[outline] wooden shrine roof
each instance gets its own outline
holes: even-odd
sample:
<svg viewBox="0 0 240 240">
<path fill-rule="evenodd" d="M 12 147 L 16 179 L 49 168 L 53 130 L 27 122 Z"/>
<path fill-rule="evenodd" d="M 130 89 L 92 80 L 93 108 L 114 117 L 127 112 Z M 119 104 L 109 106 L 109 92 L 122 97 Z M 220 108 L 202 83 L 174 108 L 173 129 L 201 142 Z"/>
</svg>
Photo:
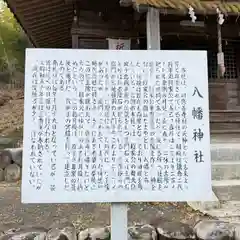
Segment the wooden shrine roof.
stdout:
<svg viewBox="0 0 240 240">
<path fill-rule="evenodd" d="M 8 6 L 15 16 L 25 31 L 31 41 L 35 47 L 50 48 L 60 48 L 71 47 L 71 28 L 73 20 L 74 13 L 72 4 L 66 4 L 64 0 L 5 0 Z"/>
<path fill-rule="evenodd" d="M 29 38 L 35 47 L 48 48 L 67 48 L 71 47 L 71 29 L 74 15 L 73 6 L 73 0 L 6 0 L 5 1 L 27 34 Z M 173 14 L 182 13 L 184 14 L 188 12 L 188 7 L 191 5 L 196 13 L 205 14 L 216 14 L 216 8 L 218 7 L 223 13 L 231 15 L 240 15 L 240 1 L 235 0 L 235 2 L 217 0 L 213 1 L 201 0 L 131 0 L 138 5 L 144 5 L 142 6 L 150 5 L 159 8 L 164 12 L 173 11 Z M 120 8 L 119 0 L 104 0 L 106 4 L 102 4 L 102 2 L 98 0 L 84 0 L 86 1 L 79 1 L 89 3 L 90 11 L 93 7 L 92 3 L 95 2 L 103 8 L 106 8 L 107 2 L 112 4 L 114 1 Z M 69 4 L 65 4 L 68 1 L 72 2 Z"/>
<path fill-rule="evenodd" d="M 228 1 L 216 0 L 213 1 L 209 0 L 135 0 L 136 4 L 139 5 L 149 5 L 158 8 L 162 9 L 162 12 L 169 13 L 174 11 L 175 12 L 187 13 L 190 5 L 193 8 L 196 13 L 200 14 L 204 14 L 208 15 L 212 14 L 216 14 L 216 10 L 218 7 L 220 11 L 225 14 L 230 15 L 239 15 L 240 13 L 240 1 L 234 0 L 236 1 L 226 0 Z"/>
</svg>

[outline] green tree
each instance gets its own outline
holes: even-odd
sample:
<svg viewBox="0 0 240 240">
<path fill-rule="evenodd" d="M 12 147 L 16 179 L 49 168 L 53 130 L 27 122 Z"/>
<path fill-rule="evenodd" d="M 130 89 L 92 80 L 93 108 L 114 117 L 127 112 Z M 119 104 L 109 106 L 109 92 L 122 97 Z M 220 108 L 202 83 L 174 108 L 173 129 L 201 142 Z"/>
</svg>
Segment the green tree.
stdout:
<svg viewBox="0 0 240 240">
<path fill-rule="evenodd" d="M 14 17 L 14 16 L 7 6 L 3 0 L 0 0 L 0 71 L 8 71 L 12 75 L 16 71 L 23 71 L 24 68 L 25 50 L 28 44 L 27 38 L 26 37 L 20 26 Z"/>
</svg>

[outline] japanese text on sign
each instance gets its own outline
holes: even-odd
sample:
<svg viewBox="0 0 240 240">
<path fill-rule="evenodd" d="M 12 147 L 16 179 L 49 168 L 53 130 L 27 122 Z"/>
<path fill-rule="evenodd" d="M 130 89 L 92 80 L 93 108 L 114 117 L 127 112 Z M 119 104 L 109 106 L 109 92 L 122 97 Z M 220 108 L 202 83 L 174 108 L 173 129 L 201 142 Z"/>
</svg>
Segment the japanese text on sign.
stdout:
<svg viewBox="0 0 240 240">
<path fill-rule="evenodd" d="M 202 200 L 211 198 L 211 177 L 208 100 L 207 62 L 206 52 L 196 51 L 131 51 L 91 50 L 28 49 L 26 55 L 25 106 L 24 139 L 24 160 L 22 192 L 23 202 L 115 202 L 138 201 L 173 201 Z"/>
</svg>

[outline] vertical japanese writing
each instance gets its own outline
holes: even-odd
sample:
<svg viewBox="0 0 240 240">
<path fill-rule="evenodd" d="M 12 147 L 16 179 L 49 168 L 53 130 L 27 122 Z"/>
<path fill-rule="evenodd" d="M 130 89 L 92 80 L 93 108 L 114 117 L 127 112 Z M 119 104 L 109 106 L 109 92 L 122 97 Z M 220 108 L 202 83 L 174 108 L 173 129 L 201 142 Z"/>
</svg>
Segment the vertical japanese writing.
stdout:
<svg viewBox="0 0 240 240">
<path fill-rule="evenodd" d="M 181 185 L 179 182 L 178 187 L 182 189 L 183 187 L 187 189 L 188 187 L 189 181 L 188 176 L 189 178 L 188 169 L 188 151 L 189 145 L 188 147 L 189 142 L 188 135 L 188 128 L 187 109 L 187 96 L 186 91 L 187 87 L 186 85 L 187 73 L 187 69 L 183 67 L 180 70 L 180 83 L 185 91 L 184 90 L 181 94 L 181 114 L 182 124 L 181 122 L 182 130 L 182 151 L 181 153 L 182 157 L 182 161 L 181 165 L 182 169 L 182 178 L 183 180 Z"/>
<path fill-rule="evenodd" d="M 194 145 L 196 146 L 195 150 L 194 151 L 194 158 L 196 162 L 196 163 L 200 163 L 204 162 L 204 157 L 203 152 L 201 148 L 199 150 L 199 142 L 201 142 L 204 137 L 204 133 L 201 128 L 202 127 L 200 127 L 192 129 L 192 133 L 193 135 L 192 137 L 195 143 Z M 197 87 L 194 87 L 193 94 L 192 93 L 193 98 L 194 96 L 198 98 L 198 102 L 200 105 L 201 106 L 193 107 L 192 112 L 192 116 L 195 121 L 197 120 L 197 121 L 201 123 L 201 122 L 204 118 L 202 105 L 203 95 L 202 95 Z M 197 126 L 201 126 L 202 125 L 198 123 Z"/>
<path fill-rule="evenodd" d="M 35 64 L 32 70 L 32 90 L 31 94 L 32 100 L 31 108 L 32 112 L 32 121 L 31 121 L 34 126 L 35 127 L 32 127 L 30 135 L 31 135 L 31 142 L 30 159 L 31 163 L 29 165 L 29 182 L 35 189 L 40 190 L 42 186 L 42 156 L 41 152 L 42 146 L 40 141 L 38 140 L 40 139 L 39 134 L 39 125 L 38 127 L 39 119 L 39 99 L 38 86 L 40 82 L 39 69 L 39 68 L 38 64 Z"/>
<path fill-rule="evenodd" d="M 50 167 L 50 174 L 53 180 L 50 186 L 51 191 L 55 190 L 54 178 L 56 174 L 56 134 L 57 124 L 56 113 L 57 109 L 56 102 L 56 92 L 59 91 L 65 94 L 64 129 L 64 190 L 69 191 L 88 191 L 95 189 L 103 188 L 107 191 L 114 189 L 123 188 L 127 190 L 137 190 L 151 189 L 152 191 L 171 188 L 182 190 L 188 186 L 188 161 L 187 157 L 188 145 L 186 106 L 187 102 L 186 87 L 186 78 L 187 70 L 177 61 L 160 62 L 146 61 L 133 62 L 129 61 L 67 61 L 43 62 L 39 67 L 39 80 L 36 79 L 37 74 L 33 73 L 33 83 L 40 81 L 40 84 L 33 84 L 33 91 L 39 88 L 38 93 L 33 92 L 33 103 L 38 103 L 39 113 L 38 125 L 40 129 L 38 133 L 32 132 L 33 140 L 38 135 L 38 146 L 33 145 L 32 149 L 37 149 L 37 155 L 42 156 L 43 149 L 51 160 Z M 200 105 L 192 110 L 193 119 L 201 120 L 203 116 Z M 195 129 L 193 138 L 195 141 L 204 138 L 201 129 Z M 194 154 L 196 161 L 202 162 L 203 155 L 196 150 Z M 33 104 L 32 117 L 35 118 L 35 105 Z M 202 97 L 196 87 L 193 95 L 197 94 Z M 154 85 L 149 83 L 154 75 Z M 156 170 L 150 170 L 155 166 Z M 41 162 L 40 157 L 37 163 Z"/>
<path fill-rule="evenodd" d="M 45 166 L 50 165 L 50 171 L 49 176 L 54 179 L 56 169 L 56 123 L 57 125 L 56 116 L 56 96 L 55 98 L 56 90 L 56 86 L 54 82 L 53 67 L 51 61 L 47 60 L 45 61 L 41 61 L 35 64 L 32 70 L 32 121 L 33 129 L 31 133 L 31 140 L 32 144 L 31 149 L 31 160 L 33 164 L 30 167 L 31 182 L 32 186 L 39 190 L 43 187 L 43 168 L 44 164 L 43 159 L 45 158 L 50 159 L 50 163 Z M 52 191 L 56 190 L 55 189 L 54 180 L 51 184 L 47 184 Z M 45 171 L 48 172 L 49 169 Z"/>
<path fill-rule="evenodd" d="M 66 200 L 67 196 L 83 196 L 87 198 L 85 194 L 99 194 L 99 200 L 102 193 L 112 197 L 112 192 L 121 190 L 128 198 L 126 192 L 134 192 L 141 194 L 143 200 L 147 199 L 145 193 L 151 191 L 155 197 L 160 192 L 173 196 L 172 192 L 182 196 L 192 188 L 191 181 L 193 166 L 198 166 L 203 172 L 209 157 L 205 150 L 209 134 L 206 129 L 207 122 L 205 89 L 202 84 L 193 82 L 189 76 L 194 76 L 188 61 L 180 56 L 175 58 L 170 54 L 168 58 L 163 57 L 155 58 L 148 57 L 144 58 L 137 58 L 128 52 L 126 58 L 117 57 L 113 54 L 101 51 L 93 57 L 87 50 L 85 55 L 66 58 L 62 55 L 56 60 L 50 57 L 46 59 L 42 56 L 31 64 L 31 95 L 31 101 L 27 104 L 28 111 L 31 111 L 31 122 L 28 144 L 29 159 L 28 164 L 28 184 L 37 191 L 46 191 L 50 195 L 64 190 L 62 199 Z M 146 56 L 137 51 L 140 56 Z"/>
</svg>

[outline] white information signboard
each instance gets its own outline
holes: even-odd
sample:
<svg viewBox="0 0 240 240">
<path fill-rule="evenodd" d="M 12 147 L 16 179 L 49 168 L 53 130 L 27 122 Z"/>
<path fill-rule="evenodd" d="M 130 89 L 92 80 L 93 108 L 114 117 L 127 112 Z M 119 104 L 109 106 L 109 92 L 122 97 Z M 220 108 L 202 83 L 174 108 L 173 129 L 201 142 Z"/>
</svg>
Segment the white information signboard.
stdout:
<svg viewBox="0 0 240 240">
<path fill-rule="evenodd" d="M 144 201 L 181 201 L 208 200 L 212 199 L 209 123 L 207 61 L 206 51 L 139 51 L 56 49 L 27 49 L 26 54 L 24 135 L 22 202 L 27 203 L 119 202 Z"/>
</svg>

